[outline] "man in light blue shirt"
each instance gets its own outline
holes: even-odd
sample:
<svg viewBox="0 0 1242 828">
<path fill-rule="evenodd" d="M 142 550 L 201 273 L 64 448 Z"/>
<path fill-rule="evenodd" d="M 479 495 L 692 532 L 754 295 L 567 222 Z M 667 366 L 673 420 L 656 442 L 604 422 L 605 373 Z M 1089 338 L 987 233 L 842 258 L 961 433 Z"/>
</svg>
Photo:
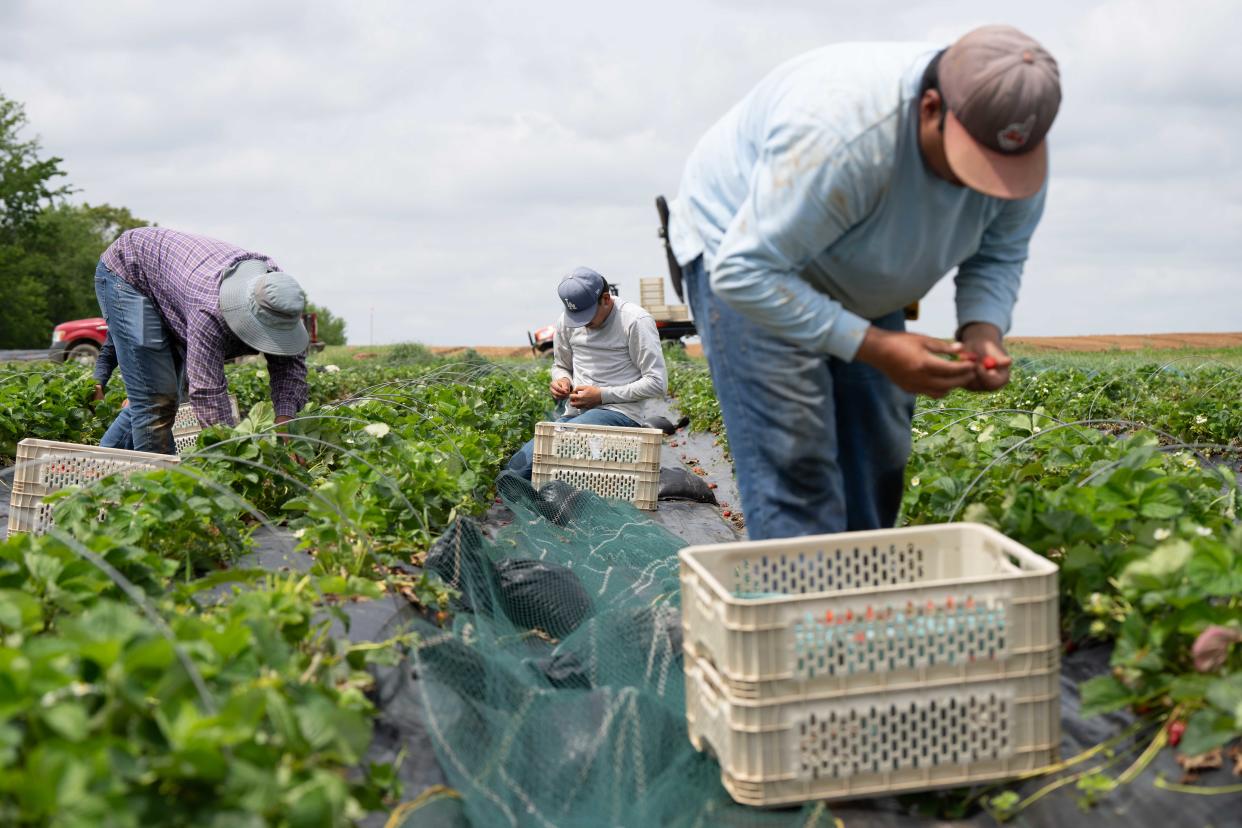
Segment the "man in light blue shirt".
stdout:
<svg viewBox="0 0 1242 828">
<path fill-rule="evenodd" d="M 900 504 L 915 393 L 940 397 L 958 386 L 985 392 L 1006 384 L 1011 362 L 1003 347 L 1030 241 L 1043 210 L 1047 172 L 1046 135 L 1060 104 L 1057 63 L 1033 39 L 1010 27 L 988 26 L 971 32 L 945 50 L 926 44 L 844 44 L 819 49 L 778 67 L 704 135 L 687 164 L 670 222 L 670 243 L 681 266 L 730 437 L 749 534 L 756 539 L 892 526 Z M 956 266 L 957 343 L 905 333 L 903 311 Z"/>
</svg>

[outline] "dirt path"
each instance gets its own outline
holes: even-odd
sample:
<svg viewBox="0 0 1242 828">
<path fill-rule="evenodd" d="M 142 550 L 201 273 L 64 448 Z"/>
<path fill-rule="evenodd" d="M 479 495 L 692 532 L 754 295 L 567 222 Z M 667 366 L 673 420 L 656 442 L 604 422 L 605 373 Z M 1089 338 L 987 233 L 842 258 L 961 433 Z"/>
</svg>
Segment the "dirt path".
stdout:
<svg viewBox="0 0 1242 828">
<path fill-rule="evenodd" d="M 1206 349 L 1242 347 L 1242 332 L 1230 333 L 1178 333 L 1131 335 L 1101 335 L 1066 337 L 1009 337 L 1008 342 L 1036 350 L 1086 352 L 1095 352 L 1116 350 L 1131 351 L 1146 349 L 1165 349 L 1198 348 Z"/>
</svg>

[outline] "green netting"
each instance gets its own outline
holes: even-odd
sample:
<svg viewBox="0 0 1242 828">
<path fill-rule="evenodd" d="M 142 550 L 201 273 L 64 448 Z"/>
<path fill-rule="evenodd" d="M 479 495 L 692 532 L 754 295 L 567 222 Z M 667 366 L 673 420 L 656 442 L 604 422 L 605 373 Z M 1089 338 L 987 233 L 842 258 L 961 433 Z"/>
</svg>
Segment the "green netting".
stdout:
<svg viewBox="0 0 1242 828">
<path fill-rule="evenodd" d="M 472 826 L 832 825 L 832 818 L 822 805 L 766 812 L 734 804 L 721 785 L 719 765 L 690 746 L 685 719 L 677 552 L 684 542 L 632 507 L 552 484 L 537 494 L 526 482 L 503 475 L 498 489 L 516 519 L 489 539 L 472 520 L 458 520 L 429 554 L 428 564 L 463 592 L 451 630 L 425 635 L 416 655 L 426 721 L 441 765 Z M 424 824 L 414 811 L 404 825 Z"/>
</svg>

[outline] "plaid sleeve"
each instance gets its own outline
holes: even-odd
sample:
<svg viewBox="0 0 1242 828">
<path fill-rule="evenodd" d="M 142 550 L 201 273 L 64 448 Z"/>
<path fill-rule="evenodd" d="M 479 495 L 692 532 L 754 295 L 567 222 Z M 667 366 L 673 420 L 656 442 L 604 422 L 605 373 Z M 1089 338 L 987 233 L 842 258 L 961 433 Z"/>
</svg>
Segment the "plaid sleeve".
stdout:
<svg viewBox="0 0 1242 828">
<path fill-rule="evenodd" d="M 114 344 L 110 336 L 106 336 L 104 344 L 97 356 L 93 374 L 96 383 L 106 387 L 112 375 L 118 364 Z"/>
<path fill-rule="evenodd" d="M 269 369 L 271 395 L 276 416 L 294 417 L 305 405 L 308 399 L 307 370 L 305 354 L 287 357 L 270 355 L 265 355 Z"/>
<path fill-rule="evenodd" d="M 225 355 L 223 334 L 213 320 L 200 318 L 190 322 L 187 339 L 186 367 L 189 389 L 189 399 L 198 420 L 204 425 L 224 424 L 235 425 L 231 409 L 224 370 Z"/>
</svg>

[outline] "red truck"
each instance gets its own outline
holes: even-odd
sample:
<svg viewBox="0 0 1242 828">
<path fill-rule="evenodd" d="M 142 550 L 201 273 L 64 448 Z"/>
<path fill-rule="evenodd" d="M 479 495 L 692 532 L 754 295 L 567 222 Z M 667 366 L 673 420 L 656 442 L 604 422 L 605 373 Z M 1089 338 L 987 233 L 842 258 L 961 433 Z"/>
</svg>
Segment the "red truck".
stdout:
<svg viewBox="0 0 1242 828">
<path fill-rule="evenodd" d="M 89 365 L 93 365 L 105 341 L 108 328 L 103 318 L 95 317 L 61 323 L 54 327 L 51 346 L 49 350 L 49 358 L 56 362 L 74 361 Z M 326 346 L 318 337 L 317 330 L 317 315 L 313 313 L 303 314 L 303 321 L 310 334 L 310 351 L 320 351 Z"/>
</svg>

